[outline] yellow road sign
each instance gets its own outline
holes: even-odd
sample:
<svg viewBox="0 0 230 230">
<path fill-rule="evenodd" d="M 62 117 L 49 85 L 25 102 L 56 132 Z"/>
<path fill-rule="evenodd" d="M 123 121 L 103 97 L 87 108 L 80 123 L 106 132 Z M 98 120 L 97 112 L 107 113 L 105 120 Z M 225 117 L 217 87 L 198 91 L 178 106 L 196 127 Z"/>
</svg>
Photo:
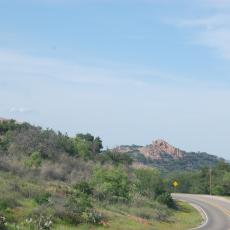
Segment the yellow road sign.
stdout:
<svg viewBox="0 0 230 230">
<path fill-rule="evenodd" d="M 174 187 L 177 187 L 179 185 L 177 181 L 174 181 L 173 184 Z"/>
</svg>

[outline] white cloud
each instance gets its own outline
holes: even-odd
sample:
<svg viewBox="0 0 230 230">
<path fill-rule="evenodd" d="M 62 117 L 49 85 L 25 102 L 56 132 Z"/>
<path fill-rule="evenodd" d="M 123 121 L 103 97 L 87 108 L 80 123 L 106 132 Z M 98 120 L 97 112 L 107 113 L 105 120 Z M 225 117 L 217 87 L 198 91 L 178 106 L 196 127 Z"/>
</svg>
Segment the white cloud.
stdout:
<svg viewBox="0 0 230 230">
<path fill-rule="evenodd" d="M 219 28 L 221 29 L 216 29 L 210 30 L 200 34 L 197 38 L 199 43 L 209 47 L 216 50 L 221 57 L 227 60 L 230 60 L 230 29 L 224 28 Z"/>
<path fill-rule="evenodd" d="M 37 57 L 19 53 L 1 50 L 0 51 L 0 80 L 6 80 L 7 78 L 11 78 L 19 80 L 22 78 L 32 79 L 36 80 L 37 79 L 53 80 L 65 83 L 79 84 L 99 86 L 109 86 L 113 87 L 118 86 L 123 87 L 132 86 L 137 87 L 147 85 L 151 83 L 157 84 L 160 81 L 167 81 L 171 83 L 176 82 L 184 83 L 192 80 L 185 77 L 181 77 L 161 71 L 152 67 L 136 66 L 121 64 L 115 64 L 101 63 L 101 65 L 87 66 L 78 65 L 72 61 L 66 61 L 53 58 Z"/>
<path fill-rule="evenodd" d="M 190 10 L 188 12 L 190 16 L 192 11 L 194 16 L 191 18 L 187 18 L 178 16 L 177 18 L 167 18 L 163 20 L 164 23 L 179 27 L 188 29 L 191 35 L 192 33 L 191 41 L 197 45 L 201 45 L 209 48 L 213 50 L 215 55 L 224 59 L 230 60 L 230 0 L 196 0 L 184 3 L 183 1 L 179 0 L 175 2 L 185 6 Z"/>
<path fill-rule="evenodd" d="M 192 37 L 194 43 L 208 47 L 214 50 L 218 55 L 218 56 L 227 60 L 230 60 L 230 18 L 229 14 L 219 14 L 218 12 L 218 14 L 207 17 L 191 19 L 183 19 L 179 20 L 176 22 L 177 26 L 183 27 L 189 29 L 193 29 L 194 36 Z"/>
</svg>

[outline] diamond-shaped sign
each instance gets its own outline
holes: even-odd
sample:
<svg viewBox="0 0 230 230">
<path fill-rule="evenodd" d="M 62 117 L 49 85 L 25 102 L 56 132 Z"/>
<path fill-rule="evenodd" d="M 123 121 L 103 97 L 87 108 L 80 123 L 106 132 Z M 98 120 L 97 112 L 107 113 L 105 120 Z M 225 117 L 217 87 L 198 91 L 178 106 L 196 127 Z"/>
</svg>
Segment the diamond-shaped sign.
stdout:
<svg viewBox="0 0 230 230">
<path fill-rule="evenodd" d="M 173 184 L 174 187 L 177 187 L 179 185 L 177 181 L 174 181 Z"/>
</svg>

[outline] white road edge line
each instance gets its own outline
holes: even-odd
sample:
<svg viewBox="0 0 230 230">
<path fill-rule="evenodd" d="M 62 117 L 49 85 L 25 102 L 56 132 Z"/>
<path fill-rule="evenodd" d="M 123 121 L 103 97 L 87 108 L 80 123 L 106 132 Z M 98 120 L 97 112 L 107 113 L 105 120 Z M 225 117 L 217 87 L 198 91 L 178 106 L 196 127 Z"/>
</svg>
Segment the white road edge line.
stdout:
<svg viewBox="0 0 230 230">
<path fill-rule="evenodd" d="M 205 227 L 208 223 L 209 219 L 207 214 L 204 210 L 203 208 L 198 205 L 187 201 L 182 199 L 178 199 L 174 198 L 174 199 L 179 200 L 183 202 L 185 202 L 189 204 L 195 208 L 201 215 L 203 219 L 203 223 L 199 226 L 188 230 L 195 230 Z"/>
<path fill-rule="evenodd" d="M 199 226 L 195 228 L 190 229 L 190 230 L 194 230 L 199 229 L 205 227 L 208 223 L 209 219 L 207 214 L 202 207 L 198 206 L 197 204 L 189 203 L 189 204 L 199 211 L 201 214 L 204 222 Z"/>
</svg>

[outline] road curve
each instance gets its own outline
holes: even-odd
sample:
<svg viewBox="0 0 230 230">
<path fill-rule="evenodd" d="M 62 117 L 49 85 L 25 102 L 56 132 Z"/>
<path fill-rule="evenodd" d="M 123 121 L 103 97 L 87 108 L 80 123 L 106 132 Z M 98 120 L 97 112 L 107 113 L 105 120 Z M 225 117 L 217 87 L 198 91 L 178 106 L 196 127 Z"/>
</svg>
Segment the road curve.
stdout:
<svg viewBox="0 0 230 230">
<path fill-rule="evenodd" d="M 201 195 L 179 194 L 172 194 L 173 198 L 177 200 L 182 200 L 184 201 L 192 204 L 199 208 L 203 213 L 204 215 L 204 223 L 200 226 L 193 229 L 206 230 L 230 230 L 230 200 L 228 200 L 224 198 L 216 196 Z"/>
</svg>

